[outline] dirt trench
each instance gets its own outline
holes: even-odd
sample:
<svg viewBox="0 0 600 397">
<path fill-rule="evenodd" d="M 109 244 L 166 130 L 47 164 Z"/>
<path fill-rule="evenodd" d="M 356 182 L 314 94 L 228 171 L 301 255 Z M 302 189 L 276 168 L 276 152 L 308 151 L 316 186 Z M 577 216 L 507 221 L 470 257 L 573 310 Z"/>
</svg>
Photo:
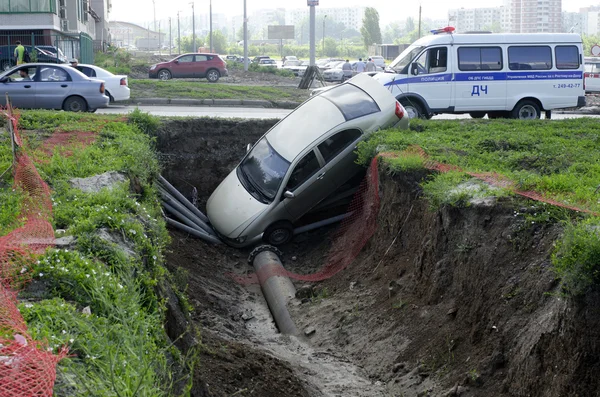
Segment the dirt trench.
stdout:
<svg viewBox="0 0 600 397">
<path fill-rule="evenodd" d="M 214 396 L 513 396 L 600 396 L 600 293 L 589 293 L 584 300 L 575 301 L 561 297 L 549 261 L 552 245 L 562 231 L 557 224 L 530 223 L 523 214 L 540 210 L 531 201 L 519 199 L 483 200 L 462 208 L 446 207 L 433 211 L 422 197 L 419 183 L 427 173 L 396 174 L 380 169 L 381 206 L 377 231 L 353 263 L 331 279 L 309 286 L 313 294 L 293 302 L 290 310 L 299 330 L 314 329 L 312 336 L 297 338 L 278 335 L 257 285 L 242 285 L 231 277 L 252 274 L 246 259 L 250 251 L 206 244 L 174 229 L 167 265 L 177 279 L 184 279 L 193 312 L 192 321 L 200 327 L 203 346 L 200 363 L 195 374 L 195 395 Z M 189 197 L 195 185 L 201 209 L 211 192 L 243 156 L 246 144 L 257 140 L 275 121 L 241 121 L 200 119 L 165 122 L 156 140 L 165 166 L 164 176 Z M 283 248 L 285 268 L 304 275 L 318 270 L 324 263 L 333 227 L 301 235 Z M 305 283 L 295 283 L 301 290 Z"/>
</svg>

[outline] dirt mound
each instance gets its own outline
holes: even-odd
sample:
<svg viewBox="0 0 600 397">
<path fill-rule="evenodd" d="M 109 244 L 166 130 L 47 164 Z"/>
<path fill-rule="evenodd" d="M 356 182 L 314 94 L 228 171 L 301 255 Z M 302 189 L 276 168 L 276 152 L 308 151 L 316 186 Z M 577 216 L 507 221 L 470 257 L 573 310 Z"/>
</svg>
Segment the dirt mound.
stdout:
<svg viewBox="0 0 600 397">
<path fill-rule="evenodd" d="M 168 261 L 175 278 L 187 279 L 189 301 L 195 309 L 192 320 L 202 328 L 203 357 L 196 374 L 197 383 L 208 383 L 206 395 L 313 396 L 397 396 L 598 396 L 600 388 L 600 293 L 589 294 L 584 301 L 563 300 L 549 262 L 550 252 L 562 229 L 555 223 L 536 223 L 523 215 L 537 212 L 534 202 L 512 198 L 474 202 L 465 208 L 447 207 L 433 211 L 422 197 L 419 182 L 428 176 L 427 172 L 392 175 L 381 169 L 381 205 L 377 231 L 352 265 L 331 279 L 310 287 L 313 292 L 295 302 L 290 312 L 300 330 L 315 329 L 307 343 L 316 350 L 308 355 L 291 340 L 274 336 L 272 321 L 256 322 L 262 302 L 259 292 L 235 283 L 229 273 L 244 275 L 252 273 L 246 261 L 248 252 L 220 246 L 211 246 L 175 231 Z M 198 187 L 201 204 L 242 157 L 247 144 L 259 138 L 275 121 L 189 120 L 168 121 L 160 132 L 156 143 L 167 168 L 163 175 L 189 197 L 192 185 Z M 296 237 L 293 242 L 284 247 L 284 264 L 291 272 L 308 273 L 318 270 L 330 245 L 326 228 Z M 345 383 L 354 385 L 349 389 L 336 383 L 347 372 Z M 318 358 L 325 358 L 331 365 L 319 365 Z"/>
</svg>

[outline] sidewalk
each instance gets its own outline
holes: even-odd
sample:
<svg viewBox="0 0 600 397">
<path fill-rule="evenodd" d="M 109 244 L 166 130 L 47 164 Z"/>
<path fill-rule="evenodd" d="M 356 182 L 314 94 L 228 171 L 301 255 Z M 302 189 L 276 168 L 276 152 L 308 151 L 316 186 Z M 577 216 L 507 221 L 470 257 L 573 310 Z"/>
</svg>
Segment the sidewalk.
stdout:
<svg viewBox="0 0 600 397">
<path fill-rule="evenodd" d="M 122 104 L 135 105 L 164 105 L 187 106 L 204 106 L 227 107 L 245 107 L 268 108 L 294 109 L 301 104 L 299 102 L 285 101 L 250 100 L 234 99 L 205 99 L 167 98 L 139 98 L 126 101 L 118 102 Z"/>
</svg>

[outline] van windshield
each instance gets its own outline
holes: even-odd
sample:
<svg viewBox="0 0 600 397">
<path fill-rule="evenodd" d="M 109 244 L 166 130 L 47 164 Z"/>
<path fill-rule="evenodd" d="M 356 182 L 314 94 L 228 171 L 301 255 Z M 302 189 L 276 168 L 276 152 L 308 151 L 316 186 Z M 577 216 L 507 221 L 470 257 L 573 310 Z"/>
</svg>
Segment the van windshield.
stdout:
<svg viewBox="0 0 600 397">
<path fill-rule="evenodd" d="M 419 46 L 411 45 L 402 52 L 388 67 L 395 72 L 401 74 L 408 74 L 408 66 L 411 62 L 425 47 L 423 46 Z"/>
<path fill-rule="evenodd" d="M 237 172 L 241 182 L 249 193 L 258 200 L 264 203 L 269 203 L 273 201 L 290 165 L 290 163 L 282 157 L 271 147 L 266 138 L 262 138 L 254 147 L 242 162 Z"/>
</svg>

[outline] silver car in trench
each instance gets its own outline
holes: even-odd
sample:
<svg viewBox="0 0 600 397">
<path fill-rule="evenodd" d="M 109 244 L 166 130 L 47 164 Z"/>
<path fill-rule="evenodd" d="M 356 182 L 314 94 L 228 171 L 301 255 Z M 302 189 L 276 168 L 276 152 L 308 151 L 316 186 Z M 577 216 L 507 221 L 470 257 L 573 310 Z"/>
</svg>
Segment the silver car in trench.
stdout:
<svg viewBox="0 0 600 397">
<path fill-rule="evenodd" d="M 12 105 L 16 108 L 51 109 L 62 109 L 66 111 L 88 111 L 92 112 L 99 108 L 108 107 L 109 97 L 105 95 L 105 81 L 90 78 L 69 65 L 61 65 L 49 63 L 29 63 L 12 68 L 0 75 L 0 105 L 6 105 L 5 92 L 9 95 Z"/>
<path fill-rule="evenodd" d="M 309 99 L 269 130 L 248 152 L 237 167 L 227 176 L 212 194 L 207 203 L 207 215 L 212 226 L 226 243 L 235 247 L 244 247 L 255 243 L 262 237 L 268 244 L 279 245 L 290 241 L 294 234 L 294 223 L 332 193 L 364 169 L 356 163 L 356 145 L 374 131 L 393 127 L 408 129 L 408 118 L 403 108 L 382 85 L 367 75 L 359 75 L 345 82 Z"/>
</svg>

